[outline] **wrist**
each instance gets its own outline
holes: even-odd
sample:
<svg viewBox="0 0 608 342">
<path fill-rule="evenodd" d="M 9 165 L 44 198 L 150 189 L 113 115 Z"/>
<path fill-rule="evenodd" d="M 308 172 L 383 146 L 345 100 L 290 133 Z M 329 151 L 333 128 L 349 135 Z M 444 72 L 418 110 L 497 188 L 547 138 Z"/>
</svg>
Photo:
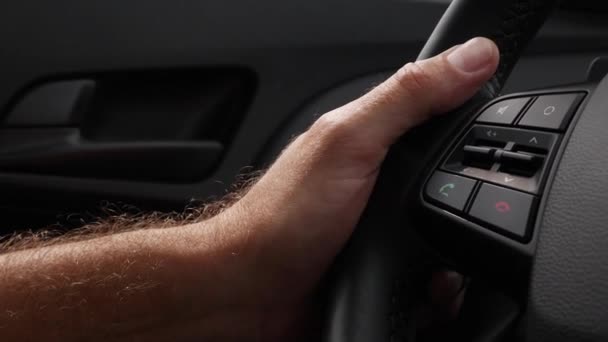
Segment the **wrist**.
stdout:
<svg viewBox="0 0 608 342">
<path fill-rule="evenodd" d="M 268 229 L 273 229 L 260 213 L 252 214 L 248 208 L 237 204 L 212 218 L 202 222 L 177 228 L 183 233 L 184 247 L 188 252 L 184 253 L 184 268 L 190 268 L 181 280 L 188 283 L 188 295 L 183 298 L 185 307 L 192 306 L 194 302 L 202 311 L 197 313 L 197 317 L 205 317 L 197 323 L 210 339 L 248 340 L 278 340 L 288 331 L 294 331 L 293 327 L 298 320 L 294 317 L 290 316 L 301 303 L 295 303 L 282 296 L 291 285 L 286 283 L 286 278 L 282 271 L 275 266 L 283 261 L 271 256 L 272 252 L 262 244 L 264 231 Z"/>
</svg>

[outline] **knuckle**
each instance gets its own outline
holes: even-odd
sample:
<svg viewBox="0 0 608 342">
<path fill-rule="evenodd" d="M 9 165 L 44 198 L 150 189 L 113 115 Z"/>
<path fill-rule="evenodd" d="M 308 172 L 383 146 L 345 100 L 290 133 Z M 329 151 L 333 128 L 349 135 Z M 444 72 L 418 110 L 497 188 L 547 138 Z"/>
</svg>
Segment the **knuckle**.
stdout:
<svg viewBox="0 0 608 342">
<path fill-rule="evenodd" d="M 425 67 L 424 67 L 417 62 L 407 64 L 398 71 L 395 76 L 395 80 L 398 86 L 406 92 L 414 94 L 430 90 L 433 85 L 433 77 L 431 72 Z"/>
<path fill-rule="evenodd" d="M 338 144 L 340 144 L 348 140 L 348 136 L 351 135 L 351 126 L 347 119 L 342 115 L 336 115 L 339 113 L 330 112 L 323 115 L 316 120 L 310 128 L 307 133 L 308 136 L 315 141 L 315 144 L 323 148 L 330 148 Z"/>
<path fill-rule="evenodd" d="M 312 126 L 310 130 L 313 134 L 318 135 L 319 138 L 332 137 L 343 134 L 346 129 L 347 124 L 346 124 L 344 119 L 330 112 L 323 115 L 318 118 Z"/>
<path fill-rule="evenodd" d="M 313 125 L 309 131 L 309 139 L 313 139 L 315 147 L 313 150 L 317 153 L 333 160 L 348 160 L 350 164 L 363 168 L 367 166 L 377 164 L 384 152 L 385 152 L 381 144 L 368 138 L 372 136 L 368 133 L 366 135 L 366 127 L 361 127 L 360 123 L 350 120 L 349 116 L 339 112 L 330 112 L 320 117 Z"/>
</svg>

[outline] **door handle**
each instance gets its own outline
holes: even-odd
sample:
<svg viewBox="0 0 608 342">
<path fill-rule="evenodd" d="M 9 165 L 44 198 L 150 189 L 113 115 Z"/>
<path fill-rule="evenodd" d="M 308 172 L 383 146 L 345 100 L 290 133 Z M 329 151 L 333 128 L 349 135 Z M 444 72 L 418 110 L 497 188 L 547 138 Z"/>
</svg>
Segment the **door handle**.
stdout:
<svg viewBox="0 0 608 342">
<path fill-rule="evenodd" d="M 156 181 L 180 183 L 196 181 L 208 175 L 217 164 L 224 150 L 224 145 L 216 141 L 156 141 L 134 142 L 92 142 L 82 138 L 78 128 L 63 128 L 47 129 L 7 129 L 0 132 L 0 170 L 6 172 L 15 172 L 76 177 L 146 181 Z"/>
</svg>

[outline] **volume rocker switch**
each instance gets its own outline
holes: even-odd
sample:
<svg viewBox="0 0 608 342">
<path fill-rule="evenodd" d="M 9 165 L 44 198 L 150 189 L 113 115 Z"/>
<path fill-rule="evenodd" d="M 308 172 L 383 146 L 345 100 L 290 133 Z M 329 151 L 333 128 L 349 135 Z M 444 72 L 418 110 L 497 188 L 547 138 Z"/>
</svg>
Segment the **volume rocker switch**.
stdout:
<svg viewBox="0 0 608 342">
<path fill-rule="evenodd" d="M 495 161 L 493 159 L 496 149 L 488 147 L 480 146 L 468 145 L 463 146 L 464 157 L 463 164 L 465 165 L 477 167 L 485 169 L 490 169 Z"/>
</svg>

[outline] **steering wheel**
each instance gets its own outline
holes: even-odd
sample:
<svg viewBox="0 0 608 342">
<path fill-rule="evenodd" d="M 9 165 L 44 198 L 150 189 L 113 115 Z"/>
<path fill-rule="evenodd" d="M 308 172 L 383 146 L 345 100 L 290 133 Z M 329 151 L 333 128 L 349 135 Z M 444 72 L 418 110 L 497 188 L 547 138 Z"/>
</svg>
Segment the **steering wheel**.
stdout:
<svg viewBox="0 0 608 342">
<path fill-rule="evenodd" d="M 494 40 L 500 48 L 501 60 L 497 73 L 475 97 L 454 113 L 439 118 L 405 135 L 389 152 L 373 194 L 354 234 L 330 274 L 324 340 L 329 342 L 416 341 L 416 308 L 426 299 L 425 288 L 431 272 L 446 265 L 472 278 L 471 287 L 467 295 L 476 307 L 467 307 L 469 298 L 465 302 L 462 315 L 472 319 L 465 333 L 453 338 L 480 341 L 522 340 L 541 341 L 575 340 L 580 341 L 608 341 L 608 233 L 606 229 L 608 194 L 608 133 L 608 80 L 533 91 L 499 97 L 500 91 L 523 50 L 556 5 L 554 0 L 454 0 L 418 56 L 424 59 L 475 36 L 485 36 Z"/>
</svg>

